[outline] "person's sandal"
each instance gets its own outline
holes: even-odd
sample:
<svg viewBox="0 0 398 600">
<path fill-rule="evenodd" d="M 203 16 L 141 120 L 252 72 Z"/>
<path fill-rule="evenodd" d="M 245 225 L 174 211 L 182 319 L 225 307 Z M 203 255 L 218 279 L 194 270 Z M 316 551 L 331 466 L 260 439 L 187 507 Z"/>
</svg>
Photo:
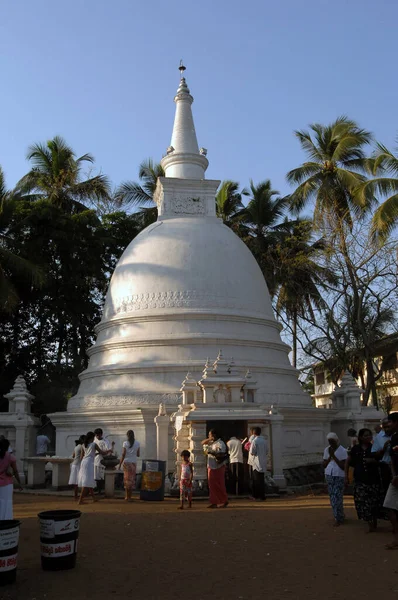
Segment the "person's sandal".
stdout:
<svg viewBox="0 0 398 600">
<path fill-rule="evenodd" d="M 215 509 L 219 507 L 215 504 L 212 504 L 207 507 L 207 508 L 211 509 Z"/>
</svg>

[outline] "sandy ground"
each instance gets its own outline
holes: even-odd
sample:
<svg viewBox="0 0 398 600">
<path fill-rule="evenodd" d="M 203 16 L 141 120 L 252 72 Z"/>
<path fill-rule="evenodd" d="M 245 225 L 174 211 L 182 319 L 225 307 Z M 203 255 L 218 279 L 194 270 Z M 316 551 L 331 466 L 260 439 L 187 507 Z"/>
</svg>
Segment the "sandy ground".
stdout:
<svg viewBox="0 0 398 600">
<path fill-rule="evenodd" d="M 227 509 L 207 510 L 205 501 L 197 501 L 191 511 L 176 511 L 177 501 L 169 500 L 159 503 L 145 503 L 138 501 L 126 505 L 123 500 L 106 500 L 83 506 L 77 566 L 73 571 L 43 572 L 40 566 L 38 511 L 75 508 L 75 504 L 67 498 L 15 495 L 15 517 L 22 519 L 17 585 L 0 588 L 0 599 L 39 600 L 73 600 L 100 598 L 130 598 L 136 600 L 160 599 L 164 600 L 273 599 L 285 598 L 312 600 L 346 599 L 377 596 L 386 600 L 398 598 L 398 552 L 384 550 L 384 546 L 391 538 L 389 523 L 382 523 L 379 533 L 369 535 L 364 533 L 363 524 L 357 521 L 351 498 L 346 500 L 348 522 L 342 527 L 333 530 L 328 497 L 306 497 L 269 500 L 263 504 L 242 500 L 234 502 Z"/>
</svg>

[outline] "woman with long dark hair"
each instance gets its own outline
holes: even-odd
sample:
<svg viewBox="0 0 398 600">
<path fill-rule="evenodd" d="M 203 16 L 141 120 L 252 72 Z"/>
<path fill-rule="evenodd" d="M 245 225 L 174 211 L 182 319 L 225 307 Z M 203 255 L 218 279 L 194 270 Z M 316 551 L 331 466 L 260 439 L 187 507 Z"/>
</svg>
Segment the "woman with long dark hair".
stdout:
<svg viewBox="0 0 398 600">
<path fill-rule="evenodd" d="M 346 462 L 346 483 L 348 480 L 348 470 L 350 466 L 354 468 L 354 501 L 358 519 L 365 521 L 367 523 L 369 532 L 375 531 L 377 527 L 377 518 L 383 518 L 382 503 L 382 495 L 380 475 L 376 458 L 372 453 L 372 444 L 373 436 L 371 430 L 367 428 L 362 428 L 358 434 L 358 444 L 353 446 Z"/>
<path fill-rule="evenodd" d="M 120 469 L 123 465 L 124 478 L 125 496 L 125 501 L 131 501 L 132 492 L 135 488 L 136 480 L 136 466 L 137 460 L 140 455 L 140 443 L 135 439 L 134 430 L 129 430 L 126 435 L 127 439 L 123 444 L 122 454 L 118 468 Z"/>
<path fill-rule="evenodd" d="M 9 446 L 9 441 L 4 438 L 0 440 L 0 520 L 9 520 L 13 519 L 13 478 L 14 476 L 19 485 L 19 489 L 22 490 L 19 474 L 16 465 L 16 460 L 14 456 L 8 452 Z"/>
<path fill-rule="evenodd" d="M 227 449 L 225 444 L 215 429 L 211 429 L 208 438 L 202 441 L 202 445 L 207 445 L 208 465 L 208 481 L 210 501 L 208 508 L 218 508 L 219 504 L 223 508 L 228 507 L 228 499 L 225 482 L 225 472 L 228 459 Z"/>
<path fill-rule="evenodd" d="M 96 500 L 94 494 L 95 481 L 94 474 L 94 462 L 96 453 L 103 455 L 111 454 L 111 450 L 107 451 L 102 451 L 94 441 L 95 436 L 94 432 L 88 432 L 85 437 L 82 445 L 81 456 L 82 460 L 81 461 L 78 484 L 81 489 L 79 504 L 83 504 L 84 498 L 87 494 L 90 494 L 94 503 Z"/>
<path fill-rule="evenodd" d="M 82 458 L 82 446 L 85 439 L 85 435 L 81 435 L 78 440 L 75 440 L 75 448 L 72 457 L 72 462 L 70 466 L 70 476 L 69 480 L 68 485 L 73 486 L 74 490 L 74 496 L 76 501 L 78 498 L 78 485 L 80 469 Z"/>
</svg>

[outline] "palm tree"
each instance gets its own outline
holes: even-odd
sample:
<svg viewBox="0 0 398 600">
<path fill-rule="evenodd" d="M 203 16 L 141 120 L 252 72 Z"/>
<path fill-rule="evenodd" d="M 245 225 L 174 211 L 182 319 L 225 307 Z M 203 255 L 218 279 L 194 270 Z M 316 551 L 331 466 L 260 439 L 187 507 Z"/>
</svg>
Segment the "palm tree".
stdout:
<svg viewBox="0 0 398 600">
<path fill-rule="evenodd" d="M 376 194 L 378 193 L 385 197 L 388 196 L 377 209 L 374 214 L 372 220 L 371 234 L 374 240 L 383 244 L 395 226 L 398 222 L 398 158 L 382 144 L 378 143 L 371 164 L 371 173 L 375 178 L 367 181 L 361 185 L 357 192 L 358 197 L 362 200 L 363 195 Z M 391 177 L 375 177 L 379 174 L 385 174 L 391 174 Z"/>
<path fill-rule="evenodd" d="M 45 198 L 58 207 L 69 213 L 75 213 L 87 210 L 87 204 L 94 198 L 109 198 L 109 183 L 107 177 L 100 174 L 85 180 L 81 179 L 82 169 L 85 163 L 94 163 L 94 158 L 90 153 L 77 158 L 71 147 L 67 145 L 63 138 L 56 136 L 45 144 L 39 143 L 30 146 L 27 153 L 27 159 L 33 163 L 32 170 L 18 182 L 16 189 L 19 193 L 32 200 L 40 198 Z"/>
<path fill-rule="evenodd" d="M 217 192 L 216 199 L 216 215 L 221 218 L 226 225 L 233 227 L 239 221 L 239 214 L 244 207 L 242 201 L 242 197 L 239 191 L 239 183 L 229 180 L 223 180 Z"/>
<path fill-rule="evenodd" d="M 298 213 L 305 207 L 310 200 L 315 200 L 314 221 L 315 225 L 321 225 L 326 218 L 335 225 L 337 219 L 339 223 L 346 224 L 351 228 L 353 215 L 359 215 L 366 211 L 375 202 L 375 198 L 370 188 L 366 188 L 361 196 L 356 195 L 356 191 L 366 180 L 366 174 L 369 169 L 369 162 L 363 149 L 372 141 L 371 133 L 359 127 L 354 121 L 342 116 L 329 125 L 314 124 L 310 125 L 310 131 L 296 131 L 295 134 L 309 159 L 299 167 L 290 171 L 286 176 L 289 183 L 298 186 L 290 197 L 291 207 Z"/>
<path fill-rule="evenodd" d="M 282 231 L 285 229 L 285 224 L 281 220 L 285 213 L 288 203 L 288 199 L 279 197 L 279 192 L 272 189 L 271 181 L 267 180 L 263 181 L 256 185 L 251 179 L 249 189 L 243 189 L 242 194 L 249 197 L 249 201 L 246 207 L 238 214 L 246 228 L 246 236 L 245 240 L 247 244 L 252 251 L 257 260 L 266 280 L 271 295 L 274 295 L 277 286 L 273 264 L 270 258 L 270 254 L 275 246 L 280 240 Z"/>
<path fill-rule="evenodd" d="M 138 208 L 138 215 L 142 225 L 144 227 L 156 221 L 157 217 L 157 208 L 154 204 L 154 195 L 158 178 L 166 176 L 164 170 L 160 163 L 156 163 L 150 158 L 143 161 L 139 167 L 139 176 L 140 182 L 127 181 L 119 185 L 115 193 L 115 197 L 119 203 L 123 203 L 124 206 L 129 206 L 137 210 Z"/>
<path fill-rule="evenodd" d="M 12 232 L 11 227 L 18 201 L 18 197 L 6 189 L 4 173 L 0 166 L 0 309 L 6 312 L 11 312 L 16 306 L 18 302 L 18 294 L 15 286 L 11 279 L 18 279 L 30 284 L 40 285 L 43 280 L 43 274 L 41 270 L 30 262 L 12 251 Z"/>
<path fill-rule="evenodd" d="M 315 321 L 314 309 L 320 310 L 326 306 L 321 293 L 322 287 L 325 282 L 336 283 L 336 277 L 331 270 L 319 264 L 319 257 L 327 251 L 327 244 L 323 238 L 313 241 L 313 222 L 308 219 L 293 221 L 285 220 L 286 230 L 281 241 L 274 250 L 274 255 L 276 275 L 279 285 L 276 295 L 276 313 L 284 312 L 292 325 L 293 343 L 292 363 L 295 368 L 297 364 L 297 327 L 299 318 L 308 316 Z"/>
</svg>

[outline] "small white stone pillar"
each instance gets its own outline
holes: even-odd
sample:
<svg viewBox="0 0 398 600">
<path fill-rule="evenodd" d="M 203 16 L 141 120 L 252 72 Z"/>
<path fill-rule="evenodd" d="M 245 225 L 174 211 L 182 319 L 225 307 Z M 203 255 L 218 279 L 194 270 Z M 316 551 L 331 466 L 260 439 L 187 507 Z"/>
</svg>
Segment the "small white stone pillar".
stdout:
<svg viewBox="0 0 398 600">
<path fill-rule="evenodd" d="M 10 392 L 5 395 L 9 402 L 9 408 L 7 416 L 7 423 L 9 430 L 15 429 L 15 438 L 13 443 L 13 447 L 17 463 L 17 467 L 21 481 L 21 483 L 25 483 L 25 476 L 22 458 L 30 451 L 30 445 L 36 429 L 35 424 L 36 420 L 31 413 L 31 403 L 34 397 L 28 390 L 24 378 L 20 374 L 17 378 L 13 387 Z"/>
<path fill-rule="evenodd" d="M 346 409 L 355 412 L 360 412 L 361 408 L 361 395 L 366 390 L 359 388 L 351 374 L 347 371 L 341 379 L 340 386 L 336 386 L 331 395 L 332 401 L 332 409 L 342 410 Z"/>
<path fill-rule="evenodd" d="M 272 477 L 276 485 L 280 488 L 286 488 L 286 481 L 283 472 L 282 443 L 282 430 L 283 416 L 278 414 L 277 410 L 271 407 L 270 414 L 271 418 L 270 423 L 271 435 L 272 469 Z"/>
<path fill-rule="evenodd" d="M 166 474 L 167 472 L 167 465 L 169 446 L 169 438 L 168 431 L 170 419 L 166 412 L 164 404 L 160 402 L 159 409 L 159 414 L 153 419 L 156 425 L 157 443 L 157 459 L 159 460 L 166 461 Z"/>
<path fill-rule="evenodd" d="M 16 379 L 15 383 L 12 389 L 9 393 L 4 395 L 9 400 L 9 412 L 13 412 L 21 414 L 31 414 L 31 402 L 34 398 L 34 396 L 28 392 L 25 380 L 20 374 Z"/>
</svg>

